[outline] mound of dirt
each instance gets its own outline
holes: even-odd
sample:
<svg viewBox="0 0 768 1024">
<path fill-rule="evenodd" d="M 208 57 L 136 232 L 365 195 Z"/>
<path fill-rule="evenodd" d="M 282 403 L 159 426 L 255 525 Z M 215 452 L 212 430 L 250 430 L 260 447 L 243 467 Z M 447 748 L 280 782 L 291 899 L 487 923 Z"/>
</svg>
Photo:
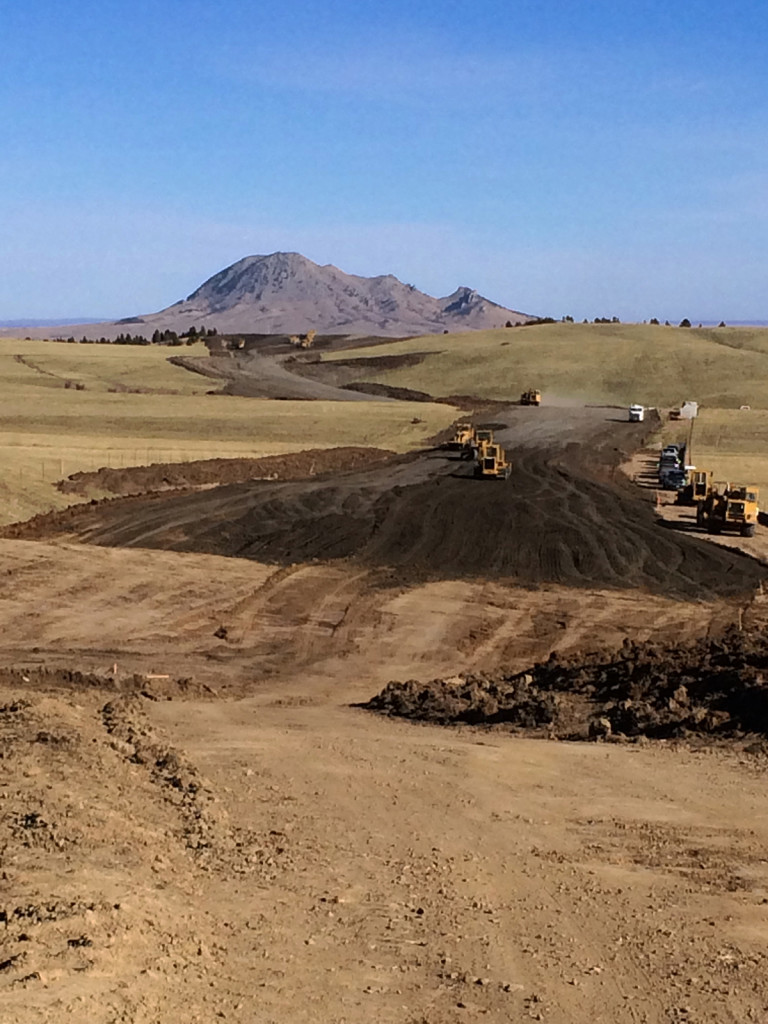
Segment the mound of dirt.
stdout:
<svg viewBox="0 0 768 1024">
<path fill-rule="evenodd" d="M 407 486 L 394 485 L 382 492 L 367 481 L 348 488 L 333 484 L 305 491 L 271 490 L 251 497 L 247 511 L 212 523 L 190 522 L 181 549 L 253 558 L 258 561 L 286 563 L 323 558 L 356 558 L 367 565 L 394 568 L 402 579 L 449 578 L 507 578 L 533 585 L 548 582 L 581 586 L 642 587 L 657 592 L 697 597 L 704 591 L 722 596 L 754 590 L 765 571 L 750 559 L 702 542 L 658 530 L 652 509 L 609 485 L 575 477 L 561 468 L 519 460 L 508 483 L 445 475 Z"/>
<path fill-rule="evenodd" d="M 768 631 L 741 632 L 733 628 L 721 638 L 674 645 L 637 644 L 626 641 L 619 651 L 608 654 L 574 654 L 564 658 L 554 655 L 523 673 L 485 676 L 469 675 L 450 680 L 392 682 L 363 707 L 380 713 L 442 724 L 479 724 L 534 731 L 562 739 L 649 737 L 655 739 L 695 737 L 741 739 L 752 735 L 768 739 Z"/>
<path fill-rule="evenodd" d="M 196 488 L 254 480 L 294 480 L 350 471 L 391 459 L 395 453 L 390 451 L 374 448 L 349 446 L 329 449 L 312 449 L 300 452 L 252 459 L 211 459 L 177 463 L 163 463 L 119 469 L 104 467 L 92 472 L 77 472 L 56 484 L 61 493 L 86 496 L 94 492 L 106 492 L 117 495 L 131 495 L 167 490 Z"/>
</svg>

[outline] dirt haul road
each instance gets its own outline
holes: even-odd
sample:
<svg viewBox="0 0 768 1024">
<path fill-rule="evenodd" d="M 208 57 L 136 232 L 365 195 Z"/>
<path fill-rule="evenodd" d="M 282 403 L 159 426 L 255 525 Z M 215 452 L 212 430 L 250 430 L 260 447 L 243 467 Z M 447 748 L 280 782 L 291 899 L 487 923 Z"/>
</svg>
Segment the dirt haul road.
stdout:
<svg viewBox="0 0 768 1024">
<path fill-rule="evenodd" d="M 612 472 L 641 434 L 603 410 L 510 410 L 508 439 L 517 470 L 508 484 L 464 479 L 465 464 L 432 454 L 322 480 L 239 485 L 187 495 L 121 500 L 38 521 L 26 533 L 53 541 L 0 540 L 0 665 L 91 668 L 96 677 L 79 682 L 67 673 L 0 672 L 2 893 L 7 926 L 0 935 L 0 1006 L 9 1024 L 74 1020 L 102 1024 L 331 1022 L 335 1024 L 450 1024 L 471 1019 L 620 1024 L 768 1020 L 768 885 L 764 763 L 758 755 L 661 745 L 565 744 L 391 721 L 348 706 L 369 698 L 390 680 L 524 666 L 549 653 L 654 638 L 670 641 L 715 631 L 738 616 L 758 622 L 762 602 L 751 600 L 761 569 L 747 559 L 656 529 L 651 512 Z M 342 544 L 347 522 L 355 543 Z"/>
<path fill-rule="evenodd" d="M 526 585 L 547 583 L 575 586 L 641 588 L 657 594 L 691 598 L 738 595 L 755 588 L 765 572 L 751 560 L 686 537 L 659 531 L 651 505 L 642 501 L 615 471 L 648 430 L 647 424 L 618 424 L 612 409 L 510 409 L 498 423 L 497 435 L 511 453 L 513 472 L 510 482 L 474 480 L 470 465 L 439 451 L 406 457 L 359 472 L 286 483 L 253 482 L 177 496 L 165 495 L 106 502 L 40 518 L 5 535 L 40 538 L 65 537 L 88 543 L 116 547 L 144 547 L 241 557 L 288 566 L 315 560 L 352 559 L 361 566 L 391 571 L 396 582 L 416 579 L 504 579 Z"/>
</svg>

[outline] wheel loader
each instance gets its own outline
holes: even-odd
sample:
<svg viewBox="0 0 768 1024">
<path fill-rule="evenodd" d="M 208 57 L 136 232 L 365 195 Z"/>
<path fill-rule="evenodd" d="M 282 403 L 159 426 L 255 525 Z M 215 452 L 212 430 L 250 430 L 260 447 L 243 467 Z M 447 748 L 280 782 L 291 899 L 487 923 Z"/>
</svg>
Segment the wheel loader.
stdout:
<svg viewBox="0 0 768 1024">
<path fill-rule="evenodd" d="M 724 531 L 734 530 L 744 537 L 754 536 L 759 513 L 758 504 L 759 493 L 757 487 L 750 485 L 735 486 L 727 483 L 722 493 L 712 486 L 705 499 L 697 505 L 697 523 L 712 534 L 718 534 Z"/>
<path fill-rule="evenodd" d="M 539 406 L 541 403 L 541 392 L 537 389 L 528 389 L 521 394 L 520 405 L 531 406 Z"/>
<path fill-rule="evenodd" d="M 511 473 L 511 465 L 508 460 L 505 450 L 496 442 L 483 442 L 479 447 L 474 473 L 475 477 L 491 479 L 508 479 Z"/>
</svg>

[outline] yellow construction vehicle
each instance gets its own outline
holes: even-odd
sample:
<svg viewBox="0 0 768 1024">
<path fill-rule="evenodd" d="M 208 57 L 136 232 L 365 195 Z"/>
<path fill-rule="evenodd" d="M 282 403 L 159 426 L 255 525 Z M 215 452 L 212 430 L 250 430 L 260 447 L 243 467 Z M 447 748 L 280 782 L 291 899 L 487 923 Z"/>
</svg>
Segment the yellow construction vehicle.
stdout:
<svg viewBox="0 0 768 1024">
<path fill-rule="evenodd" d="M 676 504 L 687 506 L 697 506 L 704 501 L 712 489 L 713 483 L 713 473 L 708 470 L 699 470 L 694 467 L 687 467 L 687 476 L 685 485 L 677 493 Z"/>
<path fill-rule="evenodd" d="M 511 473 L 511 467 L 505 451 L 498 443 L 486 441 L 479 444 L 477 460 L 474 471 L 474 475 L 479 478 L 485 478 L 508 479 Z"/>
<path fill-rule="evenodd" d="M 466 422 L 456 423 L 454 435 L 445 445 L 445 449 L 456 451 L 471 450 L 475 442 L 475 427 L 470 423 Z"/>
<path fill-rule="evenodd" d="M 538 407 L 541 403 L 541 392 L 537 389 L 528 389 L 521 394 L 520 404 L 528 406 L 533 405 Z"/>
<path fill-rule="evenodd" d="M 758 504 L 759 493 L 758 488 L 752 485 L 732 485 L 728 482 L 722 491 L 711 486 L 704 500 L 697 503 L 697 523 L 713 535 L 729 530 L 736 530 L 744 537 L 754 536 L 759 513 Z"/>
<path fill-rule="evenodd" d="M 313 329 L 304 334 L 294 335 L 290 335 L 289 338 L 290 343 L 296 347 L 302 349 L 308 349 L 312 347 L 317 331 Z"/>
</svg>

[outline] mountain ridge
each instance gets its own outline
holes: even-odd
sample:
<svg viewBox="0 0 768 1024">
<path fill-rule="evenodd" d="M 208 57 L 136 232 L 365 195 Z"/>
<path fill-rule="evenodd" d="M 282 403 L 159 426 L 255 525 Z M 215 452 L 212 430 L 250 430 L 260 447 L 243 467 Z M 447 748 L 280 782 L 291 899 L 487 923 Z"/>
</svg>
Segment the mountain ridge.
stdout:
<svg viewBox="0 0 768 1024">
<path fill-rule="evenodd" d="M 267 255 L 248 255 L 212 275 L 186 297 L 157 312 L 131 316 L 105 323 L 84 323 L 70 329 L 66 333 L 88 337 L 114 337 L 129 327 L 133 333 L 151 336 L 155 330 L 184 332 L 191 327 L 215 329 L 220 333 L 297 334 L 313 329 L 322 333 L 353 335 L 402 336 L 488 329 L 527 321 L 535 317 L 494 303 L 469 286 L 460 286 L 449 295 L 437 299 L 389 274 L 370 277 L 348 274 L 331 264 L 319 265 L 296 252 L 278 252 Z"/>
<path fill-rule="evenodd" d="M 325 333 L 363 333 L 392 334 L 432 333 L 446 329 L 478 329 L 503 326 L 510 319 L 513 323 L 531 319 L 528 315 L 504 307 L 480 295 L 475 289 L 461 286 L 448 296 L 436 299 L 389 274 L 365 277 L 345 273 L 332 264 L 318 265 L 298 253 L 277 253 L 247 256 L 213 275 L 187 297 L 157 314 L 141 318 L 154 325 L 157 318 L 189 318 L 189 327 L 196 318 L 221 331 L 248 331 L 254 333 L 295 333 L 315 329 Z"/>
</svg>

